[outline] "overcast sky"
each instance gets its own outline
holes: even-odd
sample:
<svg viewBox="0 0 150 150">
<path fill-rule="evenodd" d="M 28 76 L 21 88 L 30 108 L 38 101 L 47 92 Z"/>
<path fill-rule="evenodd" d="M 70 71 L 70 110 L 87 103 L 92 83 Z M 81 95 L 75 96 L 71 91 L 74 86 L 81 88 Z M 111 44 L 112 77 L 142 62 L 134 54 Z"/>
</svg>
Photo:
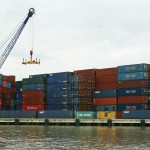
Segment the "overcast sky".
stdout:
<svg viewBox="0 0 150 150">
<path fill-rule="evenodd" d="M 22 19 L 28 13 L 28 9 L 32 7 L 35 8 L 36 13 L 34 17 L 35 24 L 34 29 L 34 44 L 33 51 L 34 53 L 33 58 L 40 58 L 41 62 L 41 65 L 22 65 L 22 59 L 24 58 L 29 59 L 30 41 L 30 19 L 16 44 L 2 67 L 0 73 L 7 75 L 15 75 L 17 80 L 21 80 L 22 78 L 26 78 L 30 75 L 35 74 L 49 73 L 65 71 L 71 71 L 84 69 L 116 67 L 122 65 L 142 63 L 150 63 L 150 0 L 4 0 L 0 0 L 0 44 L 3 40 Z M 2 53 L 5 48 L 0 50 Z"/>
</svg>

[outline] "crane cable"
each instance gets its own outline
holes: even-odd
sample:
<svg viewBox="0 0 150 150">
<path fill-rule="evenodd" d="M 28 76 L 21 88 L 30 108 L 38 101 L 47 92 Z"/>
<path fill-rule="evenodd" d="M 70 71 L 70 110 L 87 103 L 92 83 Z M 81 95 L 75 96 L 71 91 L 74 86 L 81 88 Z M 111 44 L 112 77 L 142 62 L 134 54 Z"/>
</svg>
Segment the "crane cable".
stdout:
<svg viewBox="0 0 150 150">
<path fill-rule="evenodd" d="M 7 37 L 6 35 L 6 37 L 0 44 L 0 49 L 3 48 L 3 47 L 15 33 L 16 33 L 20 26 L 22 22 L 26 17 L 26 15 L 17 25 L 11 32 Z"/>
<path fill-rule="evenodd" d="M 35 23 L 34 25 L 34 20 L 33 16 L 32 16 L 30 24 L 30 47 L 33 52 L 34 40 L 34 27 Z"/>
</svg>

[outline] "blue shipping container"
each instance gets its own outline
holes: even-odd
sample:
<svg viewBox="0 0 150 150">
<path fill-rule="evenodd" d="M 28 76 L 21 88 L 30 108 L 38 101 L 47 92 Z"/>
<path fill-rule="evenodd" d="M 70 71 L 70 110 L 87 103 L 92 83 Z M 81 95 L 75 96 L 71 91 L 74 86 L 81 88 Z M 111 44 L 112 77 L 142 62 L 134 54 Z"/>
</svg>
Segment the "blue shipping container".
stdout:
<svg viewBox="0 0 150 150">
<path fill-rule="evenodd" d="M 47 76 L 52 77 L 58 77 L 59 78 L 68 77 L 74 73 L 70 72 L 59 72 L 57 73 L 51 73 Z"/>
<path fill-rule="evenodd" d="M 29 78 L 40 77 L 41 78 L 46 77 L 44 78 L 48 77 L 48 74 L 38 74 L 36 75 L 29 75 Z"/>
<path fill-rule="evenodd" d="M 2 80 L 0 80 L 0 88 L 2 85 Z"/>
<path fill-rule="evenodd" d="M 118 96 L 143 96 L 141 95 L 145 96 L 148 96 L 150 93 L 148 88 L 121 88 L 123 89 L 118 89 Z"/>
<path fill-rule="evenodd" d="M 73 118 L 74 116 L 74 112 L 69 110 L 65 111 L 61 110 L 47 110 L 43 111 L 39 111 L 38 114 L 38 118 Z"/>
<path fill-rule="evenodd" d="M 23 85 L 22 88 L 24 91 L 29 90 L 45 90 L 45 86 L 46 88 L 45 84 L 31 84 L 29 85 Z"/>
<path fill-rule="evenodd" d="M 148 105 L 146 104 L 118 104 L 118 111 L 131 110 L 147 110 L 148 109 Z"/>
<path fill-rule="evenodd" d="M 68 83 L 60 83 L 58 84 L 50 84 L 46 86 L 46 89 L 49 90 L 74 90 L 78 89 L 78 84 Z"/>
<path fill-rule="evenodd" d="M 3 75 L 1 73 L 0 75 L 0 81 L 2 81 L 2 79 Z"/>
<path fill-rule="evenodd" d="M 118 73 L 122 73 L 133 72 L 148 72 L 149 69 L 149 65 L 147 64 L 141 63 L 143 64 L 134 64 L 130 65 L 118 66 Z"/>
<path fill-rule="evenodd" d="M 62 90 L 52 91 L 48 91 L 47 89 L 46 94 L 46 98 L 57 97 L 78 97 L 79 94 L 78 91 L 72 91 Z"/>
<path fill-rule="evenodd" d="M 124 73 L 118 74 L 118 81 L 122 81 L 131 80 L 139 80 L 148 79 L 148 72 L 135 72 L 133 73 Z"/>
<path fill-rule="evenodd" d="M 99 91 L 95 91 L 93 94 L 94 99 L 95 98 L 99 98 L 112 97 L 116 97 L 116 90 L 101 90 Z"/>
<path fill-rule="evenodd" d="M 117 105 L 93 105 L 93 111 L 117 111 Z"/>
<path fill-rule="evenodd" d="M 134 111 L 123 111 L 122 116 L 123 119 L 150 119 L 150 110 L 138 110 Z"/>
<path fill-rule="evenodd" d="M 22 100 L 22 93 L 20 92 L 21 93 L 16 93 L 16 99 L 18 100 Z"/>
<path fill-rule="evenodd" d="M 9 110 L 4 110 L 6 111 L 0 111 L 0 118 L 36 118 L 36 112 L 34 111 L 21 111 L 17 110 L 19 111 L 15 110 L 17 111 L 11 110 L 13 111 Z"/>
<path fill-rule="evenodd" d="M 55 104 L 53 105 L 60 104 L 74 104 L 74 98 L 69 98 L 65 97 L 67 98 L 50 98 L 46 99 L 46 104 Z"/>
<path fill-rule="evenodd" d="M 69 110 L 78 111 L 78 105 L 46 105 L 46 110 Z"/>
</svg>

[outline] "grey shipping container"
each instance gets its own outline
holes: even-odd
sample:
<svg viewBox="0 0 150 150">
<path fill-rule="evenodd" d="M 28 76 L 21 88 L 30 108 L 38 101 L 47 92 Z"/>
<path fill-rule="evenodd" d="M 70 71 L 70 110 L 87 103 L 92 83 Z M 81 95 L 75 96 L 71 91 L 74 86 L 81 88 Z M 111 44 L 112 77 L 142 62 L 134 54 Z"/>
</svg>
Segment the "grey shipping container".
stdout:
<svg viewBox="0 0 150 150">
<path fill-rule="evenodd" d="M 65 111 L 61 110 L 46 110 L 42 111 L 39 111 L 38 114 L 38 118 L 73 118 L 74 114 L 74 111 L 69 110 Z"/>
<path fill-rule="evenodd" d="M 23 111 L 21 110 L 22 111 L 18 110 L 14 111 L 16 110 L 6 110 L 4 111 L 0 111 L 0 118 L 36 118 L 36 112 L 34 111 Z"/>
<path fill-rule="evenodd" d="M 133 111 L 123 111 L 122 116 L 123 119 L 150 119 L 150 110 L 137 110 Z"/>
</svg>

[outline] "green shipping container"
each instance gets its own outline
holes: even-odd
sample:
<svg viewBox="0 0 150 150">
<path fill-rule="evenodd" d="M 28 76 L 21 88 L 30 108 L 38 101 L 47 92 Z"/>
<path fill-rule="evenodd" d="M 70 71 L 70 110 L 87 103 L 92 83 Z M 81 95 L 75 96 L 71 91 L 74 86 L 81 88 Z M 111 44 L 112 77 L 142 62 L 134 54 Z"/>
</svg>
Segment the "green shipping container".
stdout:
<svg viewBox="0 0 150 150">
<path fill-rule="evenodd" d="M 16 81 L 16 87 L 22 87 L 22 81 Z"/>
<path fill-rule="evenodd" d="M 46 82 L 46 78 L 41 77 L 37 77 L 35 78 L 24 78 L 23 81 L 23 85 L 34 84 L 45 84 Z"/>
<path fill-rule="evenodd" d="M 80 111 L 76 112 L 76 118 L 81 119 L 94 119 L 96 115 L 96 112 L 90 111 Z"/>
</svg>

